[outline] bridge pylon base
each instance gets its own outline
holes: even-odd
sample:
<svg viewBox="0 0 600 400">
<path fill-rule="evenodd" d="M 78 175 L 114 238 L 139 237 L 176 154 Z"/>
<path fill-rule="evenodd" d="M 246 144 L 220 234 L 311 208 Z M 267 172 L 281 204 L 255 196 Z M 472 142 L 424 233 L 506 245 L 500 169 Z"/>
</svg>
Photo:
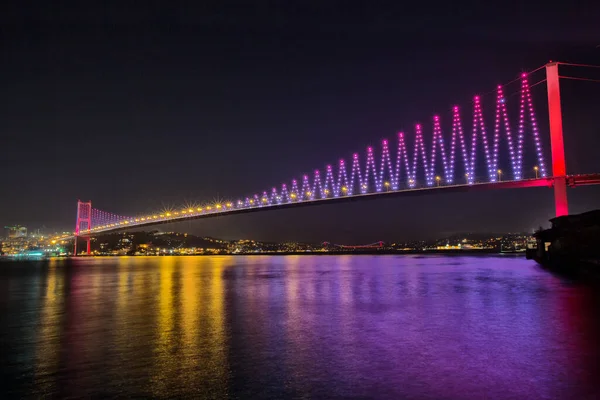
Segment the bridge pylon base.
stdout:
<svg viewBox="0 0 600 400">
<path fill-rule="evenodd" d="M 555 211 L 557 217 L 568 215 L 567 185 L 567 179 L 564 175 L 563 177 L 554 178 L 554 185 Z"/>
<path fill-rule="evenodd" d="M 86 253 L 87 255 L 91 255 L 91 237 L 75 236 L 74 243 L 74 251 L 73 255 L 77 257 L 78 239 L 80 239 L 80 238 L 85 240 L 86 242 Z"/>
</svg>

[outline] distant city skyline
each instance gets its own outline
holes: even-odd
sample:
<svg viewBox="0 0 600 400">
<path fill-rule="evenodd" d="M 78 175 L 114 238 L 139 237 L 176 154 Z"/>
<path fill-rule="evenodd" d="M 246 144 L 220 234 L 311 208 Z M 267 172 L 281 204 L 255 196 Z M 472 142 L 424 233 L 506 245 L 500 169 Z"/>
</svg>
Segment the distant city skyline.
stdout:
<svg viewBox="0 0 600 400">
<path fill-rule="evenodd" d="M 98 235 L 92 238 L 89 255 L 102 256 L 169 255 L 201 255 L 273 253 L 306 253 L 315 252 L 324 253 L 372 251 L 390 253 L 423 252 L 444 250 L 453 251 L 480 251 L 493 252 L 506 251 L 523 252 L 534 236 L 526 233 L 465 233 L 442 237 L 426 241 L 419 240 L 386 242 L 382 241 L 360 244 L 353 243 L 348 244 L 325 241 L 312 243 L 292 241 L 267 242 L 246 238 L 238 238 L 233 240 L 211 237 L 202 237 L 184 232 L 152 231 L 144 231 L 128 232 L 123 232 Z M 0 239 L 0 254 L 6 257 L 21 257 L 30 254 L 52 256 L 69 256 L 74 254 L 73 240 L 65 240 L 52 235 L 41 235 L 33 233 L 22 235 L 10 235 Z"/>
</svg>

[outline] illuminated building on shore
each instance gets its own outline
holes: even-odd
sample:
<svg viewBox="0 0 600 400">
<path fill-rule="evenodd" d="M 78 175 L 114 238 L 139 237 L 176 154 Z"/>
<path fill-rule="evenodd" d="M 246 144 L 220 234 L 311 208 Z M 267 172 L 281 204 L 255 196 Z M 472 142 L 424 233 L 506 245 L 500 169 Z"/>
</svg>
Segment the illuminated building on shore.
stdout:
<svg viewBox="0 0 600 400">
<path fill-rule="evenodd" d="M 15 226 L 5 226 L 5 228 L 8 232 L 8 238 L 11 239 L 22 238 L 26 238 L 27 236 L 27 228 L 23 226 L 17 225 Z"/>
<path fill-rule="evenodd" d="M 69 245 L 68 241 L 54 239 L 54 235 L 27 234 L 28 231 L 26 227 L 17 225 L 13 227 L 5 227 L 8 231 L 6 237 L 0 241 L 0 254 L 7 256 L 15 256 L 34 251 L 46 255 L 68 255 L 65 247 Z"/>
</svg>

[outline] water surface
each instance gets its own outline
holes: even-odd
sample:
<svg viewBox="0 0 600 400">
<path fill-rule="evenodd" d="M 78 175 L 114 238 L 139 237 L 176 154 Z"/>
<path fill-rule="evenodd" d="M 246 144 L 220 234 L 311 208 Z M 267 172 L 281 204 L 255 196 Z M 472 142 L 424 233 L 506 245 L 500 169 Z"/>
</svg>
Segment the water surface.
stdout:
<svg viewBox="0 0 600 400">
<path fill-rule="evenodd" d="M 68 398 L 93 397 L 263 398 L 504 399 L 591 399 L 600 397 L 600 292 L 592 286 L 569 282 L 540 269 L 532 262 L 519 257 L 375 256 L 270 256 L 218 257 L 147 257 L 101 258 L 22 263 L 0 263 L 0 292 L 1 398 L 41 397 Z"/>
</svg>

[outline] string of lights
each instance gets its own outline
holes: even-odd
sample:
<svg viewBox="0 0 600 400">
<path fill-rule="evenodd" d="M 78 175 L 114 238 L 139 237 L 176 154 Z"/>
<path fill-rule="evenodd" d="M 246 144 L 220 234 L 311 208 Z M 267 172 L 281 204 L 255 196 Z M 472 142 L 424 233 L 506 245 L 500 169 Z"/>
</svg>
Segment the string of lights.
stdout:
<svg viewBox="0 0 600 400">
<path fill-rule="evenodd" d="M 132 219 L 131 217 L 122 216 L 108 212 L 92 208 L 91 212 L 91 216 L 92 226 L 101 226 L 105 225 L 118 224 L 120 222 Z"/>
<path fill-rule="evenodd" d="M 209 213 L 220 213 L 235 210 L 370 194 L 385 191 L 409 190 L 421 187 L 462 184 L 473 185 L 482 171 L 478 171 L 478 165 L 486 165 L 485 182 L 496 182 L 502 179 L 500 164 L 501 137 L 503 130 L 508 152 L 506 159 L 510 160 L 511 170 L 507 178 L 514 180 L 523 180 L 524 148 L 526 136 L 530 135 L 536 150 L 536 174 L 543 178 L 547 176 L 540 137 L 528 78 L 531 73 L 523 73 L 520 78 L 518 128 L 515 136 L 511 128 L 504 85 L 496 86 L 495 119 L 492 134 L 488 138 L 481 97 L 474 96 L 470 144 L 465 136 L 459 106 L 453 107 L 450 145 L 448 149 L 444 140 L 443 119 L 438 115 L 433 116 L 429 145 L 425 143 L 424 124 L 415 124 L 413 152 L 409 155 L 405 132 L 397 133 L 397 150 L 392 158 L 389 140 L 382 140 L 379 155 L 372 146 L 367 147 L 363 165 L 359 153 L 353 153 L 350 169 L 344 159 L 340 159 L 336 169 L 331 165 L 326 165 L 323 179 L 319 169 L 315 169 L 313 175 L 303 174 L 301 182 L 292 178 L 290 190 L 286 184 L 246 197 L 235 202 L 227 202 L 134 218 L 124 217 L 94 209 L 92 213 L 92 231 L 111 229 L 116 226 L 141 224 L 156 220 L 166 221 Z M 457 152 L 462 160 L 463 175 L 457 175 L 457 169 L 461 163 L 456 160 Z M 477 153 L 483 151 L 484 163 L 477 163 Z M 456 179 L 464 175 L 464 180 Z"/>
</svg>

